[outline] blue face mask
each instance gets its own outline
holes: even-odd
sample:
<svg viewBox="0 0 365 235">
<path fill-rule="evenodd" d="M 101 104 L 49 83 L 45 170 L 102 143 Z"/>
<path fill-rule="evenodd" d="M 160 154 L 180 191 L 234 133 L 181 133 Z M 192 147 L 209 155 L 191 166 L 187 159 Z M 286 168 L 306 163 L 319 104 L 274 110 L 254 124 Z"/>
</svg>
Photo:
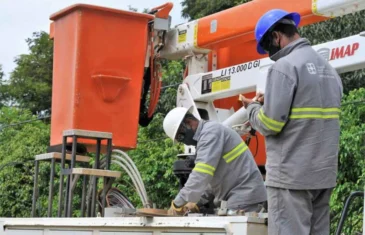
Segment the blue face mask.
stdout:
<svg viewBox="0 0 365 235">
<path fill-rule="evenodd" d="M 197 141 L 193 139 L 194 135 L 195 135 L 195 131 L 189 126 L 184 123 L 182 123 L 179 129 L 179 133 L 177 135 L 176 140 L 185 144 L 186 145 L 191 145 L 195 146 L 197 145 Z"/>
</svg>

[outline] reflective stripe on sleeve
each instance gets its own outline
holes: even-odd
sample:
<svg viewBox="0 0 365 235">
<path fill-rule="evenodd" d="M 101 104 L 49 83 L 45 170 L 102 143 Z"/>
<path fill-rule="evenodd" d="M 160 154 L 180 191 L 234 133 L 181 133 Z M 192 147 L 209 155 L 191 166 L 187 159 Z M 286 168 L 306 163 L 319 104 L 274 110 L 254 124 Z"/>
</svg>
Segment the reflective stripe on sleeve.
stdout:
<svg viewBox="0 0 365 235">
<path fill-rule="evenodd" d="M 224 155 L 223 158 L 227 163 L 229 163 L 231 162 L 243 153 L 248 149 L 248 146 L 243 142 L 242 142 L 233 149 Z"/>
<path fill-rule="evenodd" d="M 214 176 L 214 173 L 216 169 L 212 166 L 208 164 L 199 162 L 197 162 L 193 170 L 194 171 L 202 173 L 209 174 L 209 175 Z"/>
<path fill-rule="evenodd" d="M 270 118 L 265 115 L 262 108 L 261 108 L 259 113 L 258 116 L 259 120 L 269 129 L 276 132 L 280 132 L 283 127 L 285 124 L 285 122 L 281 122 L 274 120 Z"/>
</svg>

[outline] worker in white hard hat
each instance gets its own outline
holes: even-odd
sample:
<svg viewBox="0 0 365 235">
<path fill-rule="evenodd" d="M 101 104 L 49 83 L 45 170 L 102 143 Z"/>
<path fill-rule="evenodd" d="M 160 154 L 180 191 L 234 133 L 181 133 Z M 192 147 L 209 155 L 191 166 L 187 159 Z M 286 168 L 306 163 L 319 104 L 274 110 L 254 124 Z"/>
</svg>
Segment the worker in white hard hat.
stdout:
<svg viewBox="0 0 365 235">
<path fill-rule="evenodd" d="M 257 51 L 261 54 L 267 54 L 275 62 L 268 71 L 264 96 L 260 98 L 264 105 L 246 98 L 243 101 L 248 113 L 251 126 L 265 136 L 267 160 L 266 165 L 266 181 L 268 200 L 268 234 L 273 235 L 328 235 L 330 231 L 330 210 L 329 203 L 332 190 L 336 185 L 336 181 L 340 131 L 339 118 L 342 93 L 342 82 L 336 71 L 328 62 L 312 48 L 308 40 L 300 37 L 297 28 L 301 16 L 297 13 L 291 13 L 278 9 L 274 9 L 264 14 L 257 23 L 255 31 L 257 43 Z"/>
<path fill-rule="evenodd" d="M 267 199 L 266 192 L 262 176 L 247 145 L 243 141 L 239 134 L 233 130 L 219 123 L 212 121 L 199 120 L 187 109 L 183 107 L 177 107 L 170 111 L 164 119 L 163 126 L 165 133 L 175 142 L 179 142 L 196 147 L 196 156 L 195 165 L 186 183 L 172 202 L 169 214 L 174 215 L 182 215 L 188 210 L 197 211 L 196 203 L 199 201 L 202 195 L 208 187 L 211 194 L 215 196 L 216 201 L 227 201 L 227 208 L 233 210 L 242 210 L 248 212 L 258 212 Z"/>
</svg>

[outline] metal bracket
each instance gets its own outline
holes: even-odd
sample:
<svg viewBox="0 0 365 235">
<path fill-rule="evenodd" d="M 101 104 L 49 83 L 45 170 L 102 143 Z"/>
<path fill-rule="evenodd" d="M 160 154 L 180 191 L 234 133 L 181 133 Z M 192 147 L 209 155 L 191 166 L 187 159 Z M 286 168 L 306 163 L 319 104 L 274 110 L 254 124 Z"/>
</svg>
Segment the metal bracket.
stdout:
<svg viewBox="0 0 365 235">
<path fill-rule="evenodd" d="M 61 172 L 62 175 L 71 175 L 72 173 L 72 169 L 62 169 Z"/>
<path fill-rule="evenodd" d="M 80 175 L 74 175 L 71 183 L 71 190 L 73 191 L 75 189 L 77 181 L 80 177 Z"/>
<path fill-rule="evenodd" d="M 221 201 L 221 203 L 220 207 L 218 211 L 218 216 L 226 216 L 228 214 L 227 201 Z"/>
</svg>

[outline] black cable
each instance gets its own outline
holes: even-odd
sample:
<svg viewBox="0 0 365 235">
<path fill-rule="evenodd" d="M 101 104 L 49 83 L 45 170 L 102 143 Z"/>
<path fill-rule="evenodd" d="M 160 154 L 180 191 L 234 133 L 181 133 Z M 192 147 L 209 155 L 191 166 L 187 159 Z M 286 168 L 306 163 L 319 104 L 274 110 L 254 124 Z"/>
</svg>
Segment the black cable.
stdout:
<svg viewBox="0 0 365 235">
<path fill-rule="evenodd" d="M 27 162 L 34 161 L 34 159 L 27 159 L 25 160 L 21 161 L 23 162 L 18 162 L 14 161 L 6 163 L 2 165 L 0 165 L 0 171 L 4 169 L 6 167 L 10 166 L 23 165 L 27 163 Z"/>
<path fill-rule="evenodd" d="M 5 128 L 15 126 L 24 124 L 32 122 L 41 120 L 46 119 L 52 117 L 50 116 L 46 116 L 44 117 L 40 117 L 36 119 L 32 119 L 19 122 L 6 125 L 0 126 L 0 130 L 4 129 Z"/>
<path fill-rule="evenodd" d="M 259 143 L 257 135 L 254 136 L 256 140 L 256 149 L 255 153 L 254 158 L 257 156 L 258 152 L 258 147 Z"/>
</svg>

